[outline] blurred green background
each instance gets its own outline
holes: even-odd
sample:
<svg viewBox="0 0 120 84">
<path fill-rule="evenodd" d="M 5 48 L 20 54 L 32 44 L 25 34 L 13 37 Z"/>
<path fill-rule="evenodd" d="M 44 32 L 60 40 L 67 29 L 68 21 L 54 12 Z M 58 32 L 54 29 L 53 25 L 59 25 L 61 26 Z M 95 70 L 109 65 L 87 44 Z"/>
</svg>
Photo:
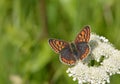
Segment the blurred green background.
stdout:
<svg viewBox="0 0 120 84">
<path fill-rule="evenodd" d="M 90 25 L 91 27 L 91 31 L 103 36 L 104 36 L 109 39 L 110 42 L 118 49 L 120 49 L 120 36 L 119 38 L 120 30 L 120 0 L 91 0 L 93 1 L 87 0 L 0 0 L 0 84 L 77 84 L 77 80 L 75 83 L 72 79 L 72 77 L 68 77 L 68 75 L 66 72 L 68 66 L 61 64 L 59 60 L 58 54 L 55 54 L 52 50 L 48 44 L 48 39 L 51 38 L 63 39 L 67 41 L 73 41 L 78 32 L 80 31 L 82 27 L 86 25 Z M 111 83 L 109 84 L 120 84 L 120 75 L 113 75 L 115 76 L 111 76 Z"/>
</svg>

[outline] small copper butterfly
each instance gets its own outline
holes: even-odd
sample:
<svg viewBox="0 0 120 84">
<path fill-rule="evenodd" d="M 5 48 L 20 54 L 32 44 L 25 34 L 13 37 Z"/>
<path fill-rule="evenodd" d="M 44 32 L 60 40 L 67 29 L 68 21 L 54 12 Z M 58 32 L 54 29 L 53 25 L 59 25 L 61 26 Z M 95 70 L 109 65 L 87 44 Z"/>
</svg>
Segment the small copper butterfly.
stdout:
<svg viewBox="0 0 120 84">
<path fill-rule="evenodd" d="M 90 48 L 88 43 L 90 38 L 90 28 L 89 26 L 85 26 L 76 37 L 73 43 L 72 41 L 71 43 L 61 40 L 55 39 L 49 39 L 49 43 L 52 48 L 55 52 L 59 54 L 60 61 L 65 64 L 70 65 L 74 65 L 76 64 L 78 60 L 82 60 L 87 57 L 90 51 Z"/>
</svg>

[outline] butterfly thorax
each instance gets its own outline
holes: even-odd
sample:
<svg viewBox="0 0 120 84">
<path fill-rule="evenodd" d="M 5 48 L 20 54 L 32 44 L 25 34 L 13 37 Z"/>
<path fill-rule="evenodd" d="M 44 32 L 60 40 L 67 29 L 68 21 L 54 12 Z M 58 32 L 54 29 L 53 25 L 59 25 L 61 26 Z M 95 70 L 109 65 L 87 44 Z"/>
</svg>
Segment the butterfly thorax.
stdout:
<svg viewBox="0 0 120 84">
<path fill-rule="evenodd" d="M 70 43 L 70 47 L 73 54 L 76 56 L 78 55 L 77 49 L 75 44 L 74 43 Z"/>
</svg>

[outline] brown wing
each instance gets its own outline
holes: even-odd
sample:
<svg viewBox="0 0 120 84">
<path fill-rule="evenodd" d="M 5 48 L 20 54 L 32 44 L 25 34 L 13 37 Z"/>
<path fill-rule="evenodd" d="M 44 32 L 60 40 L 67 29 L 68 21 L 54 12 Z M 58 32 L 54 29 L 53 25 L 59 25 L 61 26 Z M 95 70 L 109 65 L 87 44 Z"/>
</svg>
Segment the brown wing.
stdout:
<svg viewBox="0 0 120 84">
<path fill-rule="evenodd" d="M 90 36 L 90 27 L 89 26 L 85 26 L 77 36 L 75 40 L 75 43 L 85 42 L 89 42 Z"/>
<path fill-rule="evenodd" d="M 55 39 L 49 39 L 49 43 L 53 50 L 57 53 L 58 53 L 64 48 L 70 44 L 67 42 Z"/>
<path fill-rule="evenodd" d="M 62 50 L 61 50 L 60 54 L 60 58 L 59 56 L 61 62 L 67 65 L 75 65 L 76 61 L 76 58 L 72 51 L 70 47 L 70 45 L 66 47 Z"/>
<path fill-rule="evenodd" d="M 76 63 L 76 59 L 73 54 L 70 47 L 69 43 L 67 42 L 55 39 L 49 39 L 49 43 L 52 48 L 55 52 L 60 54 L 60 56 L 59 57 L 61 62 L 67 65 L 74 65 Z"/>
<path fill-rule="evenodd" d="M 84 53 L 80 58 L 82 60 L 87 57 L 90 51 L 90 50 L 89 46 L 87 46 Z"/>
<path fill-rule="evenodd" d="M 78 53 L 77 57 L 76 55 L 77 59 L 81 59 L 82 60 L 87 57 L 90 51 L 90 49 L 89 45 L 85 42 L 80 42 L 82 43 L 77 43 L 76 46 Z"/>
</svg>

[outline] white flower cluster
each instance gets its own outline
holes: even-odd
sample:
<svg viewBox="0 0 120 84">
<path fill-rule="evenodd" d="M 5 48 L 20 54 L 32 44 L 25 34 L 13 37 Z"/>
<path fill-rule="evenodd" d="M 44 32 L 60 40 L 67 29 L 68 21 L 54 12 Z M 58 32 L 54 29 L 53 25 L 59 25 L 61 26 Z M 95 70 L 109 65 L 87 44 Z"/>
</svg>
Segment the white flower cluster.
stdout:
<svg viewBox="0 0 120 84">
<path fill-rule="evenodd" d="M 109 83 L 110 81 L 110 76 L 117 73 L 118 74 L 120 74 L 120 51 L 114 48 L 108 41 L 105 37 L 99 36 L 95 34 L 91 34 L 90 40 L 89 44 L 90 44 L 91 51 L 89 55 L 88 56 L 88 57 L 91 56 L 93 57 L 95 61 L 100 62 L 100 66 L 88 66 L 88 63 L 85 63 L 85 64 L 81 61 L 80 61 L 74 66 L 70 68 L 69 67 L 67 71 L 65 71 L 69 74 L 70 78 L 72 76 L 74 81 L 77 80 L 78 80 L 78 84 L 86 83 L 95 84 L 105 84 L 106 82 Z M 102 57 L 103 56 L 104 58 L 101 63 L 101 57 Z M 88 59 L 87 57 L 86 59 Z"/>
</svg>

